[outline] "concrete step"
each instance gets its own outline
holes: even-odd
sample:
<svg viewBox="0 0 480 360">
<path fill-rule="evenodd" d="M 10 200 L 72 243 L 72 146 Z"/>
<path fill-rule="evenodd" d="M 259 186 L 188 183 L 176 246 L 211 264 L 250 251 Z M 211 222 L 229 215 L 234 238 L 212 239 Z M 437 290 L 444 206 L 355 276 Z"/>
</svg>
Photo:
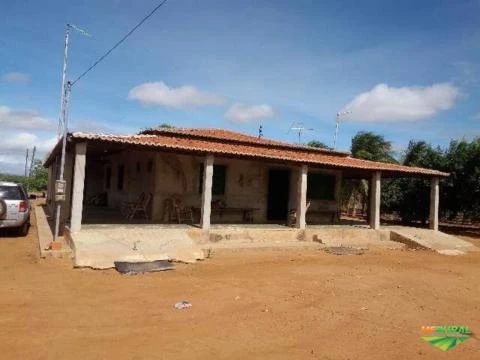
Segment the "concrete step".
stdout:
<svg viewBox="0 0 480 360">
<path fill-rule="evenodd" d="M 461 255 L 467 252 L 480 251 L 480 249 L 468 242 L 451 235 L 439 231 L 435 231 L 427 229 L 397 226 L 389 226 L 388 228 L 390 231 L 392 240 L 404 243 L 408 246 L 433 250 L 441 254 L 448 255 Z"/>
</svg>

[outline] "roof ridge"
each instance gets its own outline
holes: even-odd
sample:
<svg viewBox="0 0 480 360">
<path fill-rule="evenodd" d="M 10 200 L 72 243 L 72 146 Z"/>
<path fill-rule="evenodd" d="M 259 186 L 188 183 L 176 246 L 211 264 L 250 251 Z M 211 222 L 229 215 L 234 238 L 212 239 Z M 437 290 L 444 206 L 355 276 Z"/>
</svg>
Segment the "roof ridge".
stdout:
<svg viewBox="0 0 480 360">
<path fill-rule="evenodd" d="M 304 151 L 335 155 L 344 157 L 350 155 L 350 152 L 323 148 L 312 147 L 307 145 L 293 144 L 285 141 L 262 137 L 258 137 L 238 131 L 228 129 L 216 128 L 183 128 L 157 127 L 142 131 L 142 133 L 152 132 L 165 133 L 173 133 L 185 135 L 190 135 L 195 137 L 214 138 L 212 139 L 227 140 L 239 143 L 253 143 L 257 145 L 264 146 L 272 145 L 292 149 L 296 149 Z M 225 137 L 218 134 L 200 133 L 203 131 L 217 131 L 242 136 L 243 139 L 230 137 L 230 138 Z"/>
</svg>

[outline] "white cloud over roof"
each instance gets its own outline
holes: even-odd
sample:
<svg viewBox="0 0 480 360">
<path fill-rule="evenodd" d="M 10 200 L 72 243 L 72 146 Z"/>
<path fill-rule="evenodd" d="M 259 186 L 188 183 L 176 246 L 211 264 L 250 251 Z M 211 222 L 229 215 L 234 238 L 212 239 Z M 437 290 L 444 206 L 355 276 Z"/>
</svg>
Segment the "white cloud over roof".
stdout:
<svg viewBox="0 0 480 360">
<path fill-rule="evenodd" d="M 212 105 L 221 105 L 223 102 L 223 98 L 215 94 L 198 90 L 194 85 L 186 85 L 174 88 L 175 87 L 170 87 L 163 82 L 147 82 L 134 87 L 130 91 L 128 95 L 129 99 L 137 100 L 146 105 L 154 105 L 178 109 L 182 109 L 205 106 Z"/>
<path fill-rule="evenodd" d="M 226 120 L 236 123 L 247 123 L 257 119 L 265 118 L 269 118 L 274 116 L 274 112 L 271 106 L 265 104 L 248 106 L 240 103 L 234 103 L 226 112 L 224 116 Z"/>
<path fill-rule="evenodd" d="M 429 86 L 421 87 L 417 86 L 407 87 L 390 87 L 386 84 L 378 84 L 372 89 L 358 95 L 341 110 L 352 112 L 345 116 L 345 120 L 370 122 L 393 121 L 414 121 L 428 118 L 433 116 L 442 111 L 451 109 L 455 104 L 460 94 L 459 88 L 446 82 Z"/>
</svg>

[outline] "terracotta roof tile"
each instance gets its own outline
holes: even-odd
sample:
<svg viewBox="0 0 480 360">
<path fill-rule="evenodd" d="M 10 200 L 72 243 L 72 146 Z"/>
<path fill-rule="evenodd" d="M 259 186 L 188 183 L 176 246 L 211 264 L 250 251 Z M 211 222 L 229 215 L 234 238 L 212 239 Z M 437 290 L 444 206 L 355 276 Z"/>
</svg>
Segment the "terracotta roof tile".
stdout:
<svg viewBox="0 0 480 360">
<path fill-rule="evenodd" d="M 219 140 L 238 143 L 254 144 L 258 146 L 272 146 L 280 148 L 295 149 L 303 151 L 333 154 L 340 156 L 349 156 L 349 152 L 333 150 L 329 149 L 312 147 L 303 145 L 293 144 L 281 141 L 265 138 L 261 138 L 229 130 L 214 128 L 168 128 L 160 127 L 158 128 L 145 130 L 140 134 L 155 135 L 178 135 L 184 137 L 199 138 Z"/>
<path fill-rule="evenodd" d="M 198 136 L 177 136 L 178 129 L 174 131 L 168 131 L 156 132 L 156 136 L 152 134 L 128 135 L 115 135 L 76 133 L 69 135 L 73 141 L 86 140 L 95 140 L 110 143 L 115 143 L 135 145 L 157 148 L 172 149 L 197 153 L 209 153 L 242 157 L 267 159 L 298 163 L 312 164 L 340 168 L 360 169 L 374 171 L 380 171 L 418 175 L 441 176 L 448 176 L 448 174 L 436 170 L 363 160 L 333 153 L 326 153 L 294 146 L 288 148 L 283 146 L 266 146 L 257 144 L 252 141 L 240 141 L 233 144 L 221 138 Z M 214 136 L 219 136 L 222 134 L 215 129 Z M 231 135 L 225 130 L 226 134 Z"/>
</svg>

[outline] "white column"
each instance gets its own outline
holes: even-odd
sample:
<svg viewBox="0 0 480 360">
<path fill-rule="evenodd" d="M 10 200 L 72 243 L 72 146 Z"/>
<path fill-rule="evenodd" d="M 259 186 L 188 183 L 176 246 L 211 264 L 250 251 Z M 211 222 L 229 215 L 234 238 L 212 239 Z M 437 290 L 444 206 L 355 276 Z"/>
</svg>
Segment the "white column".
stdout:
<svg viewBox="0 0 480 360">
<path fill-rule="evenodd" d="M 381 172 L 377 171 L 377 172 L 373 173 L 370 184 L 371 189 L 370 206 L 370 227 L 376 230 L 380 228 L 380 213 L 381 191 Z"/>
<path fill-rule="evenodd" d="M 297 189 L 297 199 L 296 222 L 296 227 L 300 229 L 305 229 L 306 225 L 306 210 L 307 203 L 306 199 L 307 195 L 307 187 L 308 165 L 301 165 L 298 176 Z"/>
<path fill-rule="evenodd" d="M 73 184 L 72 199 L 71 210 L 71 214 L 70 231 L 73 232 L 79 231 L 81 228 L 83 205 L 83 199 L 85 176 L 86 154 L 86 143 L 76 143 L 75 146 L 75 159 L 74 163 Z"/>
<path fill-rule="evenodd" d="M 430 218 L 429 225 L 430 229 L 435 230 L 433 231 L 438 231 L 439 219 L 439 178 L 434 176 L 431 180 L 430 204 Z"/>
<path fill-rule="evenodd" d="M 201 220 L 200 224 L 202 229 L 206 230 L 210 229 L 211 207 L 212 193 L 213 171 L 214 155 L 207 155 L 204 161 L 203 184 L 202 192 L 201 215 Z"/>
</svg>

